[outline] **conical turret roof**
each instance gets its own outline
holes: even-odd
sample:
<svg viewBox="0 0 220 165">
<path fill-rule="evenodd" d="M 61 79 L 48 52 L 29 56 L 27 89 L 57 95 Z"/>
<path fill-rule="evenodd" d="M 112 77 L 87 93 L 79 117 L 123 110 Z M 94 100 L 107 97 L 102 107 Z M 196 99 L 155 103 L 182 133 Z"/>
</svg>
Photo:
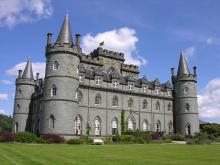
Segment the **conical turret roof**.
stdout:
<svg viewBox="0 0 220 165">
<path fill-rule="evenodd" d="M 63 22 L 62 26 L 57 39 L 56 43 L 67 44 L 71 44 L 73 43 L 71 30 L 69 18 L 68 14 L 67 13 Z"/>
<path fill-rule="evenodd" d="M 178 71 L 177 75 L 186 75 L 190 74 L 190 70 L 189 70 L 187 62 L 184 55 L 183 56 L 183 52 L 181 52 L 179 63 Z"/>
<path fill-rule="evenodd" d="M 26 65 L 25 69 L 23 73 L 22 78 L 26 79 L 30 79 L 33 80 L 34 79 L 33 75 L 32 64 L 31 59 L 29 58 Z"/>
</svg>

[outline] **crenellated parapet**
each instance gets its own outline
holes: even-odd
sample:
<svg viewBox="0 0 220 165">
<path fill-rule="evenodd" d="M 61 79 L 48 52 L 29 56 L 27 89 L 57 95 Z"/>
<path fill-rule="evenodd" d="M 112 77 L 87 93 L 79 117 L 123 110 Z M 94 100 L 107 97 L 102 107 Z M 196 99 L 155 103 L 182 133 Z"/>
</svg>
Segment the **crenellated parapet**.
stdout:
<svg viewBox="0 0 220 165">
<path fill-rule="evenodd" d="M 98 56 L 98 57 L 101 56 L 114 59 L 122 61 L 125 61 L 124 56 L 124 54 L 122 53 L 120 53 L 112 51 L 107 50 L 102 48 L 103 47 L 98 47 L 98 48 L 94 50 L 91 54 L 91 56 L 95 57 Z"/>
<path fill-rule="evenodd" d="M 130 72 L 138 74 L 139 72 L 139 67 L 135 65 L 129 64 L 131 65 L 126 64 L 122 64 L 121 66 L 121 70 L 123 71 Z"/>
<path fill-rule="evenodd" d="M 83 63 L 86 63 L 96 65 L 103 66 L 103 60 L 97 57 L 92 57 L 94 56 L 82 54 L 80 61 Z"/>
</svg>

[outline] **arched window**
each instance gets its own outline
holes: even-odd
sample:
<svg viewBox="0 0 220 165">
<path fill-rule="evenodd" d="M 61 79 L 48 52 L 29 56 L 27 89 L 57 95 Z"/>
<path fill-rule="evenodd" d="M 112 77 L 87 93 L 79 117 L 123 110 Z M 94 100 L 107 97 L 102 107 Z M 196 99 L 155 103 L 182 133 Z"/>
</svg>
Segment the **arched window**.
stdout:
<svg viewBox="0 0 220 165">
<path fill-rule="evenodd" d="M 144 120 L 143 123 L 143 131 L 148 131 L 148 124 L 147 120 Z"/>
<path fill-rule="evenodd" d="M 53 129 L 55 126 L 55 120 L 54 115 L 50 115 L 49 120 L 49 128 Z"/>
<path fill-rule="evenodd" d="M 95 136 L 100 136 L 101 134 L 101 121 L 99 117 L 96 117 L 95 119 L 94 128 L 94 132 Z"/>
<path fill-rule="evenodd" d="M 172 110 L 172 106 L 171 103 L 167 103 L 169 104 L 167 105 L 168 111 L 171 111 Z"/>
<path fill-rule="evenodd" d="M 114 96 L 112 100 L 112 105 L 113 107 L 117 107 L 118 105 L 118 97 L 116 96 Z"/>
<path fill-rule="evenodd" d="M 101 85 L 101 78 L 96 78 L 96 85 Z"/>
<path fill-rule="evenodd" d="M 18 130 L 19 126 L 18 122 L 16 122 L 15 125 L 14 129 L 15 133 L 17 133 L 19 129 Z"/>
<path fill-rule="evenodd" d="M 156 110 L 160 111 L 158 110 L 160 110 L 160 105 L 159 101 L 157 101 L 156 106 Z"/>
<path fill-rule="evenodd" d="M 95 105 L 101 105 L 101 95 L 99 94 L 98 93 L 95 97 Z"/>
<path fill-rule="evenodd" d="M 117 118 L 114 118 L 112 121 L 112 135 L 114 135 L 118 134 L 118 122 Z"/>
<path fill-rule="evenodd" d="M 52 85 L 51 92 L 51 96 L 56 96 L 57 92 L 57 87 L 54 85 Z"/>
<path fill-rule="evenodd" d="M 118 87 L 118 81 L 114 81 L 113 83 L 113 87 L 116 88 Z"/>
<path fill-rule="evenodd" d="M 169 133 L 172 132 L 173 128 L 173 125 L 171 121 L 168 123 L 168 129 Z"/>
<path fill-rule="evenodd" d="M 113 67 L 110 67 L 107 72 L 108 74 L 112 74 L 115 70 Z"/>
<path fill-rule="evenodd" d="M 82 134 L 82 120 L 81 116 L 77 115 L 75 119 L 75 133 L 77 136 Z"/>
<path fill-rule="evenodd" d="M 156 124 L 156 132 L 161 132 L 161 122 L 158 120 Z"/>
<path fill-rule="evenodd" d="M 189 111 L 190 110 L 190 106 L 189 103 L 186 103 L 185 108 L 186 111 Z"/>
<path fill-rule="evenodd" d="M 20 106 L 21 105 L 17 104 L 17 111 L 20 111 Z"/>
<path fill-rule="evenodd" d="M 133 131 L 134 129 L 134 123 L 132 119 L 130 117 L 127 121 L 127 127 L 128 131 Z"/>
<path fill-rule="evenodd" d="M 128 101 L 128 108 L 131 109 L 132 109 L 133 105 L 133 99 L 131 97 Z"/>
<path fill-rule="evenodd" d="M 191 135 L 191 126 L 188 122 L 186 125 L 186 135 Z"/>
<path fill-rule="evenodd" d="M 58 62 L 56 61 L 54 61 L 53 66 L 53 70 L 58 70 L 59 66 Z"/>
<path fill-rule="evenodd" d="M 147 102 L 146 98 L 143 102 L 142 110 L 143 109 L 147 109 Z"/>
</svg>

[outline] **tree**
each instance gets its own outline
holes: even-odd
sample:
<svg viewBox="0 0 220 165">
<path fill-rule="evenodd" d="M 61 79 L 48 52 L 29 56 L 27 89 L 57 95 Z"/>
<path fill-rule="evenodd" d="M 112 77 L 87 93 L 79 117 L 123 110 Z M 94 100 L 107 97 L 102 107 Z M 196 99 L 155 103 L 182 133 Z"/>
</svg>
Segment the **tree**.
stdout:
<svg viewBox="0 0 220 165">
<path fill-rule="evenodd" d="M 124 119 L 125 111 L 123 109 L 121 112 L 121 134 L 124 134 L 125 130 L 125 124 Z"/>
<path fill-rule="evenodd" d="M 6 130 L 11 131 L 12 129 L 12 122 L 13 120 L 11 116 L 7 116 L 7 115 L 0 114 L 0 132 L 2 130 Z"/>
</svg>

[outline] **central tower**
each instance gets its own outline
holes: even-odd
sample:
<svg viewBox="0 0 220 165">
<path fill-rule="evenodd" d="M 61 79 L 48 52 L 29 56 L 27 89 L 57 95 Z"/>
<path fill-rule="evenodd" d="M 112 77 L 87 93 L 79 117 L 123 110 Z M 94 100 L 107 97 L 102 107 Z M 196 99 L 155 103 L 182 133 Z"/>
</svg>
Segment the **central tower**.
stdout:
<svg viewBox="0 0 220 165">
<path fill-rule="evenodd" d="M 78 42 L 75 45 L 73 42 L 68 13 L 64 20 L 60 31 L 56 41 L 53 45 L 51 42 L 52 34 L 48 33 L 47 43 L 46 50 L 46 61 L 45 84 L 43 98 L 42 112 L 40 112 L 41 116 L 40 129 L 40 134 L 53 133 L 65 136 L 72 136 L 74 132 L 74 121 L 73 119 L 77 109 L 78 109 L 78 103 L 75 94 L 79 85 L 78 77 L 79 57 L 82 52 L 79 46 Z M 79 35 L 77 35 L 76 42 L 78 40 Z"/>
</svg>

